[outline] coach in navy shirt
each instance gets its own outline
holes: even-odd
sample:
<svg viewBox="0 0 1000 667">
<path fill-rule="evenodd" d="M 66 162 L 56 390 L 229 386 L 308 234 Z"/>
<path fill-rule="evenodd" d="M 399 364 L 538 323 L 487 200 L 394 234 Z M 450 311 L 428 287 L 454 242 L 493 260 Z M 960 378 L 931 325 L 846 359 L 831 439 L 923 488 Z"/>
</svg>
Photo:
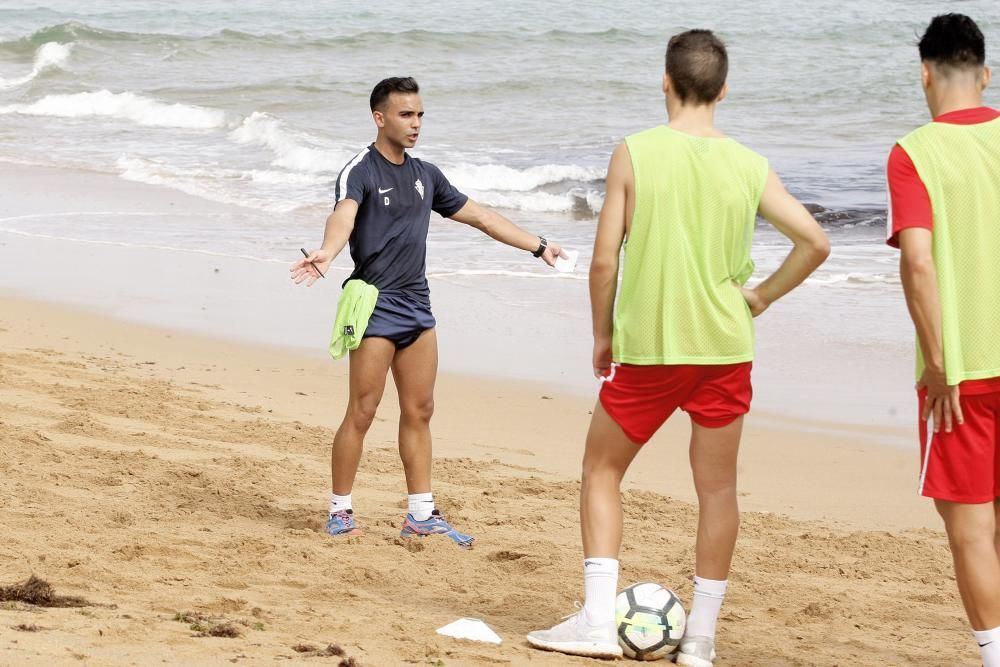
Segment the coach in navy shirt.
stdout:
<svg viewBox="0 0 1000 667">
<path fill-rule="evenodd" d="M 366 434 L 382 396 L 388 371 L 392 368 L 400 404 L 399 448 L 408 487 L 408 511 L 400 534 L 405 537 L 441 534 L 468 549 L 475 539 L 454 529 L 435 507 L 431 490 L 431 437 L 429 425 L 433 409 L 433 390 L 437 368 L 437 343 L 426 275 L 426 244 L 431 211 L 476 228 L 502 243 L 528 251 L 551 266 L 562 253 L 559 246 L 521 229 L 495 211 L 481 206 L 454 188 L 436 166 L 406 154 L 417 142 L 424 112 L 415 79 L 394 77 L 379 82 L 371 93 L 370 106 L 378 131 L 376 141 L 356 155 L 343 169 L 337 179 L 335 211 L 328 218 L 322 247 L 292 266 L 292 279 L 312 285 L 348 242 L 355 268 L 348 280 L 358 279 L 378 288 L 378 298 L 359 347 L 350 354 L 350 390 L 347 411 L 334 439 L 332 458 L 332 490 L 327 532 L 333 536 L 358 534 L 351 494 Z"/>
</svg>

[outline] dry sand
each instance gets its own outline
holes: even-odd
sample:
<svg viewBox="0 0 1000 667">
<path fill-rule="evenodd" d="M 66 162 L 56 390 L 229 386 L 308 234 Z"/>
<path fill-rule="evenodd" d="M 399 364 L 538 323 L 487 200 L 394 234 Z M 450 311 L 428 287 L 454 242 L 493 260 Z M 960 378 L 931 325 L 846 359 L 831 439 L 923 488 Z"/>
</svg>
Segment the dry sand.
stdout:
<svg viewBox="0 0 1000 667">
<path fill-rule="evenodd" d="M 553 624 L 581 595 L 576 472 L 591 401 L 529 384 L 444 375 L 440 380 L 435 421 L 435 491 L 446 517 L 479 539 L 476 550 L 464 552 L 443 539 L 409 543 L 396 538 L 405 502 L 401 467 L 394 449 L 396 405 L 390 388 L 370 437 L 354 494 L 365 536 L 338 541 L 323 535 L 330 444 L 346 395 L 346 363 L 131 325 L 46 304 L 2 299 L 0 317 L 0 586 L 16 584 L 35 573 L 62 594 L 85 597 L 93 606 L 44 609 L 18 602 L 0 603 L 0 665 L 267 664 L 288 660 L 310 664 L 414 665 L 601 664 L 528 649 L 523 634 Z M 978 665 L 955 589 L 947 546 L 928 504 L 913 495 L 914 453 L 871 444 L 879 432 L 835 431 L 835 425 L 777 420 L 751 417 L 742 458 L 744 522 L 719 633 L 719 665 Z M 695 517 L 682 446 L 684 420 L 676 418 L 643 453 L 629 479 L 622 585 L 643 579 L 661 582 L 690 599 Z M 442 638 L 432 630 L 463 615 L 484 618 L 505 640 L 500 647 Z M 212 627 L 228 624 L 238 637 L 201 636 Z M 341 646 L 346 657 L 294 650 Z"/>
</svg>

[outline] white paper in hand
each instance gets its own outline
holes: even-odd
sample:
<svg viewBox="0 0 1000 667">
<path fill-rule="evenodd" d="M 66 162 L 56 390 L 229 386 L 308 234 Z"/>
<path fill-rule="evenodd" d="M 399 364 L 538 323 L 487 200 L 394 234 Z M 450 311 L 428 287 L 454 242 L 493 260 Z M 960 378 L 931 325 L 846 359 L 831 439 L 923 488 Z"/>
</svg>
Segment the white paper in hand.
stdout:
<svg viewBox="0 0 1000 667">
<path fill-rule="evenodd" d="M 436 630 L 437 633 L 446 636 L 462 639 L 500 644 L 502 641 L 498 635 L 481 620 L 472 618 L 461 618 Z"/>
<path fill-rule="evenodd" d="M 567 257 L 566 258 L 558 257 L 554 265 L 554 268 L 561 273 L 570 273 L 574 271 L 579 255 L 579 251 L 563 249 L 563 251 Z"/>
</svg>

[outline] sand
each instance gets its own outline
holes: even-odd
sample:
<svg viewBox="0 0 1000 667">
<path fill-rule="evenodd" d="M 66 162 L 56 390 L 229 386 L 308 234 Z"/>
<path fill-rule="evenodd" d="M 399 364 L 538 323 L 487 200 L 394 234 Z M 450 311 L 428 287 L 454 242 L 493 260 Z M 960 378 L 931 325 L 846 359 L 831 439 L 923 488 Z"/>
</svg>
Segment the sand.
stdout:
<svg viewBox="0 0 1000 667">
<path fill-rule="evenodd" d="M 600 664 L 530 649 L 522 639 L 527 631 L 551 625 L 581 598 L 576 473 L 592 400 L 530 383 L 444 375 L 437 395 L 435 490 L 441 509 L 457 526 L 478 536 L 477 548 L 466 553 L 445 540 L 401 541 L 397 536 L 405 501 L 401 467 L 395 452 L 396 404 L 391 387 L 370 436 L 354 496 L 365 536 L 338 541 L 323 535 L 330 441 L 345 404 L 347 364 L 305 354 L 129 324 L 40 302 L 2 298 L 0 313 L 0 587 L 37 575 L 62 594 L 84 597 L 91 606 L 44 609 L 19 602 L 0 603 L 0 664 L 93 665 L 302 663 L 384 665 Z M 719 665 L 978 665 L 956 592 L 947 545 L 927 501 L 914 496 L 914 452 L 869 443 L 878 433 L 832 431 L 834 425 L 751 415 L 741 464 L 744 514 L 730 591 L 719 627 Z M 683 419 L 676 419 L 644 450 L 628 480 L 622 584 L 643 580 L 660 581 L 690 600 L 696 511 L 687 479 Z M 500 647 L 440 637 L 433 630 L 463 616 L 483 618 L 504 640 Z M 323 654 L 330 645 L 342 648 L 343 657 Z"/>
</svg>

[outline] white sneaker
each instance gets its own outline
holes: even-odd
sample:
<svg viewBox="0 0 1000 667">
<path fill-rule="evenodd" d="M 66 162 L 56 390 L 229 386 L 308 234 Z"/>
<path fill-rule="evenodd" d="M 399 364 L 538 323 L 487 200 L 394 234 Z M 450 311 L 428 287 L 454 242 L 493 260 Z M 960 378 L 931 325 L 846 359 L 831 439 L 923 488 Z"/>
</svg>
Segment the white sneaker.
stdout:
<svg viewBox="0 0 1000 667">
<path fill-rule="evenodd" d="M 714 645 L 714 638 L 705 636 L 685 636 L 681 641 L 677 658 L 677 664 L 686 667 L 713 667 L 716 656 Z"/>
<path fill-rule="evenodd" d="M 588 623 L 583 609 L 564 618 L 562 622 L 548 630 L 540 630 L 529 633 L 526 638 L 529 644 L 537 648 L 575 655 L 598 658 L 622 658 L 623 652 L 618 643 L 615 622 L 595 626 Z"/>
</svg>

